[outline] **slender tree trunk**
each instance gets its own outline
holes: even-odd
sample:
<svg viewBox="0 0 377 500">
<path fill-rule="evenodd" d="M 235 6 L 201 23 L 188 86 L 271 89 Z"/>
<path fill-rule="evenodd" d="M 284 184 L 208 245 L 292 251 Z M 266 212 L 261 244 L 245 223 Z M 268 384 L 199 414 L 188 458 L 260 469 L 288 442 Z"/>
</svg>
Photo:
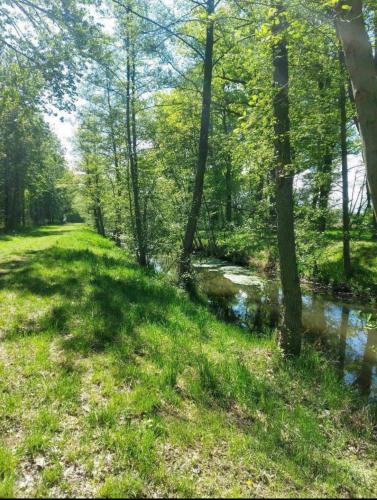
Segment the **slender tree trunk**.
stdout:
<svg viewBox="0 0 377 500">
<path fill-rule="evenodd" d="M 94 206 L 94 210 L 96 226 L 97 230 L 100 235 L 105 236 L 105 230 L 102 209 L 100 195 L 101 189 L 100 187 L 98 175 L 96 173 L 95 178 L 95 183 Z"/>
<path fill-rule="evenodd" d="M 107 100 L 109 113 L 110 135 L 111 142 L 112 148 L 115 171 L 115 181 L 116 185 L 115 192 L 115 236 L 116 245 L 120 246 L 121 242 L 121 209 L 120 205 L 121 195 L 121 178 L 119 160 L 118 150 L 117 146 L 115 133 L 113 119 L 113 113 L 110 94 L 110 84 L 108 79 L 107 82 Z"/>
<path fill-rule="evenodd" d="M 346 101 L 346 91 L 344 81 L 342 81 L 340 88 L 339 102 L 340 112 L 340 136 L 341 150 L 342 172 L 342 210 L 343 232 L 343 262 L 344 274 L 347 280 L 352 276 L 351 260 L 350 255 L 350 226 L 349 207 L 348 184 L 348 158 L 347 135 L 347 124 Z M 343 56 L 341 51 L 340 53 L 340 63 L 342 69 L 343 67 Z"/>
<path fill-rule="evenodd" d="M 375 62 L 373 58 L 372 48 L 365 25 L 361 0 L 340 0 L 336 12 L 336 21 L 337 31 L 343 47 L 346 65 L 350 75 L 358 117 L 369 186 L 375 213 L 377 209 L 377 94 L 377 83 Z M 343 9 L 344 5 L 351 9 Z"/>
<path fill-rule="evenodd" d="M 368 203 L 367 208 L 372 208 L 372 229 L 374 238 L 377 239 L 377 223 L 376 214 L 371 203 L 371 196 L 368 181 L 367 179 L 366 186 L 366 190 Z M 375 40 L 375 46 L 374 59 L 376 70 L 377 72 L 377 11 L 374 16 Z M 356 106 L 351 79 L 348 82 L 348 92 L 349 98 L 352 104 Z M 360 136 L 361 136 L 361 132 L 360 125 L 357 113 L 357 111 L 354 117 L 353 116 L 354 123 L 357 129 Z M 363 160 L 365 164 L 364 152 L 363 150 Z M 343 56 L 344 59 L 344 53 Z"/>
<path fill-rule="evenodd" d="M 86 163 L 87 185 L 92 203 L 92 208 L 95 226 L 97 231 L 100 235 L 105 236 L 105 230 L 102 211 L 101 194 L 100 180 L 98 172 L 93 172 L 87 160 Z M 41 212 L 39 207 L 37 210 L 37 216 L 39 220 L 42 217 Z"/>
<path fill-rule="evenodd" d="M 208 152 L 208 143 L 210 120 L 212 89 L 213 57 L 214 35 L 214 22 L 211 17 L 207 21 L 203 84 L 202 107 L 198 157 L 192 199 L 191 207 L 185 231 L 179 263 L 179 275 L 182 282 L 189 283 L 191 274 L 191 257 L 194 238 L 197 227 L 202 201 L 205 174 Z M 207 0 L 206 9 L 209 16 L 213 15 L 215 8 L 214 0 Z"/>
<path fill-rule="evenodd" d="M 203 194 L 203 204 L 205 208 L 205 211 L 207 215 L 207 224 L 209 239 L 209 250 L 211 254 L 212 255 L 216 254 L 216 248 L 217 246 L 216 241 L 216 237 L 211 216 L 210 208 Z"/>
<path fill-rule="evenodd" d="M 301 350 L 302 320 L 302 299 L 297 264 L 294 225 L 293 190 L 294 174 L 291 163 L 289 97 L 288 52 L 286 38 L 285 10 L 281 1 L 277 5 L 277 16 L 276 23 L 273 28 L 273 32 L 277 39 L 273 47 L 273 58 L 275 95 L 273 102 L 275 140 L 274 142 L 276 162 L 275 175 L 276 193 L 277 230 L 281 280 L 283 295 L 284 317 L 281 334 L 281 344 L 284 351 L 287 356 L 299 355 Z"/>
<path fill-rule="evenodd" d="M 376 71 L 377 71 L 377 6 L 374 10 L 374 59 Z"/>
<path fill-rule="evenodd" d="M 331 191 L 331 187 L 332 179 L 331 170 L 333 158 L 332 152 L 329 151 L 324 154 L 320 171 L 320 186 L 318 196 L 318 206 L 321 211 L 318 223 L 318 230 L 323 233 L 326 229 L 327 223 L 327 213 L 329 196 Z M 329 147 L 329 150 L 333 149 Z"/>
<path fill-rule="evenodd" d="M 225 218 L 227 223 L 232 223 L 232 167 L 231 156 L 228 154 L 226 154 L 226 162 L 225 183 L 226 201 L 225 214 Z M 226 118 L 226 112 L 224 109 L 223 114 L 223 130 L 225 135 L 227 136 L 229 132 Z"/>
<path fill-rule="evenodd" d="M 332 180 L 332 171 L 333 153 L 334 145 L 325 143 L 323 153 L 322 160 L 318 166 L 318 185 L 319 189 L 313 200 L 314 207 L 317 207 L 317 202 L 320 210 L 320 215 L 318 221 L 318 229 L 320 232 L 324 232 L 327 226 L 328 212 L 328 203 L 331 190 Z M 329 79 L 322 76 L 320 76 L 318 80 L 318 86 L 321 98 L 321 99 L 326 100 L 326 93 L 329 87 L 330 83 Z M 322 143 L 319 144 L 319 148 L 323 148 Z"/>
<path fill-rule="evenodd" d="M 233 222 L 232 221 L 232 172 L 231 161 L 228 157 L 227 162 L 225 179 L 226 185 L 226 221 L 229 223 Z"/>
<path fill-rule="evenodd" d="M 133 204 L 131 188 L 131 183 L 130 176 L 131 178 L 130 170 L 130 166 L 128 161 L 127 168 L 127 186 L 128 198 L 129 210 L 130 214 L 131 228 L 134 240 L 136 241 L 136 235 L 135 220 L 133 210 Z"/>
<path fill-rule="evenodd" d="M 26 227 L 25 208 L 25 190 L 23 187 L 22 191 L 21 206 L 21 224 L 24 229 Z"/>
<path fill-rule="evenodd" d="M 375 213 L 372 208 L 372 235 L 374 239 L 377 239 L 377 221 Z M 367 209 L 370 209 L 371 207 L 370 193 L 368 183 L 366 185 L 367 205 Z"/>
<path fill-rule="evenodd" d="M 126 118 L 127 138 L 131 181 L 133 196 L 137 250 L 137 258 L 140 265 L 147 266 L 147 260 L 142 217 L 140 201 L 138 163 L 137 152 L 136 123 L 135 102 L 135 76 L 134 49 L 131 45 L 130 35 L 128 30 L 126 36 L 127 59 L 126 64 L 127 81 L 126 86 Z"/>
</svg>

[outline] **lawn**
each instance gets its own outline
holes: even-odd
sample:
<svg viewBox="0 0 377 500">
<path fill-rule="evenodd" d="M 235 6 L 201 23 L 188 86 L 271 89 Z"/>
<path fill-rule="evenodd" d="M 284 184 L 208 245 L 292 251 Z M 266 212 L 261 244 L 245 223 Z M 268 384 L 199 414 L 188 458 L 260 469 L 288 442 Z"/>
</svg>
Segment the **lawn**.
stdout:
<svg viewBox="0 0 377 500">
<path fill-rule="evenodd" d="M 21 235 L 0 237 L 0 497 L 93 497 L 146 497 L 150 496 L 207 497 L 350 497 L 375 495 L 377 490 L 377 460 L 376 407 L 341 382 L 336 368 L 308 347 L 298 361 L 285 361 L 276 345 L 276 338 L 251 334 L 220 322 L 203 306 L 189 301 L 184 292 L 170 285 L 163 276 L 139 268 L 127 253 L 82 225 L 46 226 Z"/>
</svg>

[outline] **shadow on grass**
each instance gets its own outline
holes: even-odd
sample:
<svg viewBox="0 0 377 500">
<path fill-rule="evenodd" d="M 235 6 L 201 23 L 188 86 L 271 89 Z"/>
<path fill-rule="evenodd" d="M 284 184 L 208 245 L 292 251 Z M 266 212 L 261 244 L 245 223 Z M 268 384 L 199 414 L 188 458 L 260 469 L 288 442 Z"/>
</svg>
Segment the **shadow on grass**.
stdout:
<svg viewBox="0 0 377 500">
<path fill-rule="evenodd" d="M 53 247 L 48 249 L 32 250 L 25 254 L 25 259 L 15 263 L 11 261 L 3 265 L 3 274 L 0 278 L 0 289 L 17 291 L 20 295 L 43 298 L 50 306 L 47 313 L 40 319 L 38 327 L 30 328 L 30 335 L 45 331 L 60 337 L 64 350 L 86 356 L 103 351 L 122 353 L 120 363 L 133 362 L 136 356 L 149 357 L 150 361 L 169 374 L 170 385 L 174 387 L 180 374 L 189 366 L 194 367 L 197 373 L 191 384 L 191 397 L 207 405 L 218 404 L 223 407 L 231 406 L 233 378 L 229 371 L 235 371 L 238 385 L 243 384 L 242 396 L 258 401 L 272 390 L 268 387 L 262 387 L 249 375 L 243 365 L 222 366 L 223 373 L 217 373 L 217 365 L 209 362 L 206 356 L 198 350 L 198 346 L 211 342 L 212 333 L 208 325 L 211 319 L 202 306 L 203 301 L 199 296 L 194 303 L 181 298 L 177 290 L 152 276 L 150 271 L 143 272 L 136 264 L 131 263 L 119 252 L 116 258 L 106 253 L 98 254 L 88 249 L 71 249 Z M 25 324 L 8 336 L 13 341 L 28 330 L 27 320 Z M 152 328 L 151 336 L 139 334 L 138 327 Z M 180 315 L 180 320 L 175 318 L 176 313 Z M 110 247 L 105 239 L 103 245 Z"/>
<path fill-rule="evenodd" d="M 348 393 L 336 380 L 328 390 L 322 389 L 328 382 L 329 372 L 320 360 L 311 358 L 274 366 L 274 374 L 269 378 L 247 366 L 247 344 L 235 338 L 232 347 L 227 346 L 225 336 L 240 333 L 245 340 L 251 336 L 240 330 L 215 323 L 202 307 L 183 299 L 176 290 L 128 261 L 120 250 L 110 253 L 113 247 L 105 240 L 97 239 L 93 245 L 97 253 L 89 249 L 55 247 L 27 252 L 23 260 L 4 263 L 5 274 L 0 277 L 0 289 L 18 293 L 18 300 L 38 298 L 46 301 L 47 310 L 37 327 L 30 327 L 29 334 L 36 336 L 45 331 L 59 339 L 69 361 L 71 355 L 88 357 L 103 352 L 112 354 L 111 367 L 106 364 L 105 370 L 113 368 L 116 383 L 136 386 L 133 412 L 142 416 L 164 414 L 163 401 L 169 400 L 174 391 L 173 404 L 179 398 L 192 400 L 201 409 L 221 409 L 244 435 L 252 434 L 257 442 L 261 435 L 260 451 L 280 463 L 281 457 L 299 471 L 305 463 L 307 477 L 326 477 L 342 470 L 325 453 L 329 445 L 318 425 L 317 413 L 327 410 L 330 403 L 335 410 L 343 405 Z M 9 338 L 15 341 L 28 330 L 24 328 L 14 332 Z M 213 330 L 223 328 L 221 340 Z M 75 363 L 63 365 L 69 373 Z M 255 414 L 263 418 L 259 424 Z M 83 245 L 92 245 L 90 240 Z M 106 411 L 106 402 L 101 410 Z M 211 427 L 208 432 L 217 432 Z M 103 247 L 105 253 L 98 252 Z"/>
<path fill-rule="evenodd" d="M 77 229 L 73 223 L 68 225 L 39 226 L 38 227 L 32 228 L 19 229 L 19 230 L 6 233 L 0 233 L 0 241 L 11 241 L 14 237 L 25 236 L 34 238 L 58 235 L 63 235 L 70 232 L 76 231 Z"/>
<path fill-rule="evenodd" d="M 22 293 L 30 293 L 36 296 L 48 298 L 55 298 L 57 303 L 43 321 L 43 328 L 59 334 L 69 334 L 74 332 L 74 337 L 66 345 L 87 353 L 92 349 L 98 351 L 117 341 L 120 335 L 132 335 L 136 327 L 143 322 L 156 323 L 166 325 L 167 321 L 164 310 L 177 299 L 173 288 L 165 287 L 156 289 L 138 267 L 121 258 L 117 259 L 107 255 L 98 255 L 87 249 L 75 250 L 54 247 L 47 250 L 30 251 L 25 254 L 25 260 L 7 262 L 2 265 L 2 275 L 0 281 L 0 289 L 17 290 Z M 127 276 L 121 276 L 126 266 Z"/>
</svg>

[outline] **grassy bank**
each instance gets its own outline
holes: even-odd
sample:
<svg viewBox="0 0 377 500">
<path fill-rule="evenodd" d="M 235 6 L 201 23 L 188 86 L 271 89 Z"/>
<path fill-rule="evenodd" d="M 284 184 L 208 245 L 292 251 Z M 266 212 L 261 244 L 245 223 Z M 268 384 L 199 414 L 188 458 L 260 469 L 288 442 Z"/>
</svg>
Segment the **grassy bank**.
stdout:
<svg viewBox="0 0 377 500">
<path fill-rule="evenodd" d="M 349 283 L 350 289 L 356 294 L 367 296 L 367 297 L 377 299 L 377 244 L 376 240 L 372 239 L 369 234 L 364 234 L 354 231 L 351 234 L 351 241 L 350 246 L 353 275 Z M 326 245 L 318 260 L 318 277 L 322 282 L 336 287 L 346 281 L 343 270 L 343 253 L 342 232 L 338 229 L 326 231 L 324 237 Z"/>
<path fill-rule="evenodd" d="M 284 362 L 273 338 L 261 338 L 216 320 L 205 308 L 190 302 L 182 292 L 166 284 L 164 278 L 138 268 L 124 252 L 81 225 L 46 227 L 21 236 L 2 237 L 0 243 L 0 496 L 198 496 L 289 496 L 372 496 L 377 490 L 377 453 L 375 408 L 341 383 L 335 370 L 318 354 L 309 350 L 296 362 Z"/>
</svg>

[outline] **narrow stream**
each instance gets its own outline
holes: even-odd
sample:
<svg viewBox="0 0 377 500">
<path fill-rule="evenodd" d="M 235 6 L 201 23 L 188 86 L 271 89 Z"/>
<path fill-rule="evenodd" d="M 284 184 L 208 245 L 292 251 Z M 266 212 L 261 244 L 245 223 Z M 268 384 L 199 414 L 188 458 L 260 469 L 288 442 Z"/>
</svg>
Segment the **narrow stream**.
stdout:
<svg viewBox="0 0 377 500">
<path fill-rule="evenodd" d="M 357 386 L 363 394 L 377 399 L 377 329 L 369 326 L 372 322 L 377 324 L 377 305 L 350 302 L 312 290 L 308 287 L 303 287 L 303 319 L 306 340 L 313 343 L 333 358 L 337 363 L 347 383 Z M 195 263 L 199 288 L 207 296 L 210 306 L 222 320 L 236 323 L 245 328 L 262 332 L 276 327 L 279 322 L 282 296 L 279 279 L 272 279 L 239 266 L 230 265 L 226 262 L 213 259 L 205 259 Z"/>
</svg>

